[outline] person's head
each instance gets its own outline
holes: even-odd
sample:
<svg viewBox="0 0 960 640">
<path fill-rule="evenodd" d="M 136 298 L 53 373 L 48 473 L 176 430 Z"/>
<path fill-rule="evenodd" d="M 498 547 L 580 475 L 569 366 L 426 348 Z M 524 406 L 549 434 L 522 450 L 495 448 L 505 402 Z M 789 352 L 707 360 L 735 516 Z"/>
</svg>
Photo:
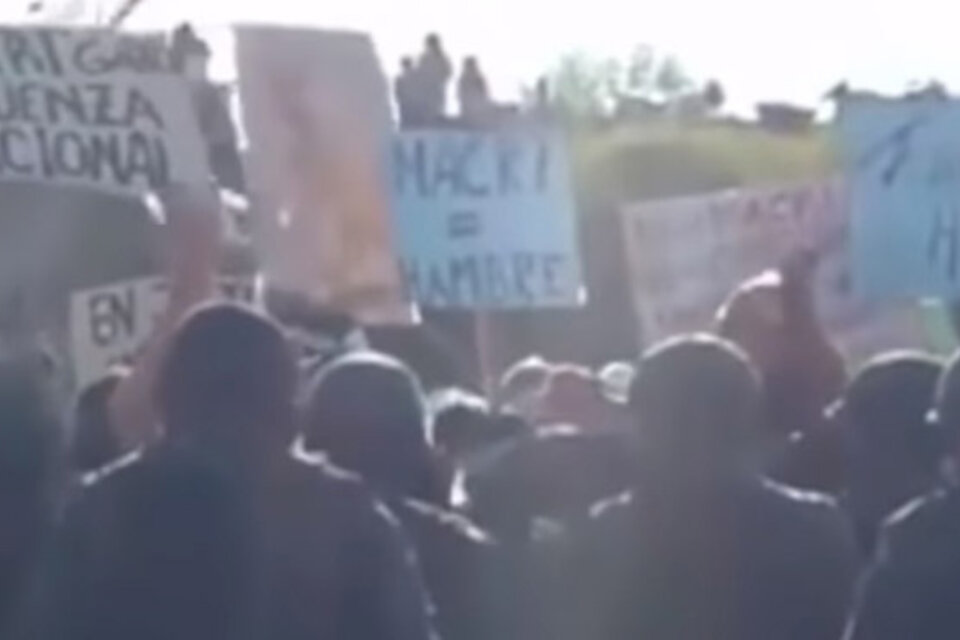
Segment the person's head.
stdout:
<svg viewBox="0 0 960 640">
<path fill-rule="evenodd" d="M 69 452 L 70 464 L 73 470 L 80 473 L 89 473 L 100 469 L 117 459 L 121 453 L 120 445 L 110 422 L 109 409 L 110 397 L 119 384 L 129 373 L 127 369 L 114 369 L 82 390 L 78 396 L 74 412 L 73 430 Z"/>
<path fill-rule="evenodd" d="M 931 415 L 932 420 L 937 424 L 944 435 L 954 446 L 960 439 L 960 398 L 960 350 L 950 358 L 937 384 L 934 403 L 934 410 Z M 959 453 L 953 450 L 954 457 Z"/>
<path fill-rule="evenodd" d="M 455 460 L 470 453 L 485 444 L 489 436 L 491 418 L 488 404 L 482 397 L 458 389 L 448 389 L 431 395 L 433 445 L 440 453 L 451 460 Z"/>
<path fill-rule="evenodd" d="M 782 281 L 780 274 L 770 271 L 741 283 L 717 312 L 717 333 L 724 338 L 731 341 L 745 351 L 762 373 L 778 368 L 781 358 L 780 342 L 785 320 L 783 308 Z"/>
<path fill-rule="evenodd" d="M 189 24 L 181 24 L 173 33 L 171 45 L 171 60 L 173 69 L 194 80 L 206 80 L 208 76 L 208 70 L 211 53 L 210 49 L 206 42 L 198 36 Z"/>
<path fill-rule="evenodd" d="M 292 352 L 280 329 L 266 317 L 250 309 L 230 304 L 213 304 L 198 309 L 185 319 L 172 338 L 159 378 L 157 403 L 168 436 L 227 451 L 235 451 L 250 455 L 274 452 L 288 448 L 295 434 L 297 371 Z"/>
<path fill-rule="evenodd" d="M 550 374 L 537 417 L 541 423 L 560 423 L 573 424 L 583 428 L 593 429 L 599 426 L 592 423 L 598 419 L 607 400 L 603 397 L 599 380 L 589 368 L 569 364 L 557 365 Z"/>
<path fill-rule="evenodd" d="M 442 43 L 440 38 L 438 34 L 434 33 L 431 33 L 426 36 L 425 41 L 425 47 L 428 52 L 438 53 L 442 52 Z"/>
<path fill-rule="evenodd" d="M 477 58 L 474 56 L 468 56 L 464 58 L 463 65 L 463 72 L 466 74 L 470 74 L 474 75 L 479 74 L 479 66 Z"/>
<path fill-rule="evenodd" d="M 653 347 L 644 355 L 631 386 L 629 403 L 639 430 L 639 445 L 650 456 L 649 463 L 662 466 L 666 471 L 687 472 L 707 471 L 718 466 L 723 468 L 738 460 L 758 418 L 761 399 L 758 377 L 745 354 L 732 343 L 713 336 L 698 334 L 674 338 Z"/>
<path fill-rule="evenodd" d="M 9 509 L 35 511 L 43 508 L 53 466 L 56 440 L 59 429 L 56 411 L 42 373 L 27 358 L 0 359 L 0 513 L 6 522 L 15 522 L 18 516 Z"/>
<path fill-rule="evenodd" d="M 428 435 L 426 410 L 419 381 L 404 364 L 388 356 L 373 352 L 357 352 L 340 357 L 322 369 L 311 386 L 305 406 L 303 446 L 309 451 L 325 451 L 333 463 L 362 476 L 383 493 L 434 501 L 438 499 L 440 490 Z"/>
<path fill-rule="evenodd" d="M 939 432 L 928 422 L 928 414 L 933 404 L 937 383 L 944 369 L 942 360 L 932 355 L 910 352 L 892 352 L 877 357 L 866 364 L 849 384 L 841 399 L 830 409 L 831 417 L 850 433 L 856 451 L 866 455 L 894 456 L 905 461 L 936 468 L 939 456 L 938 452 L 943 445 Z"/>
<path fill-rule="evenodd" d="M 413 69 L 413 62 L 411 56 L 403 56 L 400 60 L 400 64 L 401 72 L 406 73 L 410 73 Z"/>
<path fill-rule="evenodd" d="M 552 370 L 551 366 L 541 356 L 530 356 L 511 365 L 503 374 L 499 382 L 496 396 L 497 406 L 515 412 L 524 417 L 531 418 L 533 406 L 538 400 L 540 395 L 544 392 Z"/>
</svg>

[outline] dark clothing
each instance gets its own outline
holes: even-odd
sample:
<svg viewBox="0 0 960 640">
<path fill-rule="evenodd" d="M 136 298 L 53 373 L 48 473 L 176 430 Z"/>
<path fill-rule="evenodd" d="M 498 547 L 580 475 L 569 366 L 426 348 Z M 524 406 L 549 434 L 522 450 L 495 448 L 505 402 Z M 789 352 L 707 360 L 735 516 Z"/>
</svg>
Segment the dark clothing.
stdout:
<svg viewBox="0 0 960 640">
<path fill-rule="evenodd" d="M 557 609 L 572 614 L 561 627 L 571 640 L 588 637 L 597 640 L 631 640 L 641 638 L 703 640 L 831 640 L 840 636 L 855 577 L 855 549 L 850 532 L 837 508 L 827 498 L 799 494 L 769 483 L 746 479 L 715 482 L 697 495 L 662 495 L 652 490 L 634 491 L 597 506 L 587 526 L 575 537 L 567 571 L 574 583 Z"/>
<path fill-rule="evenodd" d="M 142 640 L 333 639 L 395 639 L 424 640 L 430 636 L 423 594 L 415 566 L 391 516 L 370 497 L 358 482 L 317 462 L 286 458 L 252 483 L 194 453 L 167 448 L 123 463 L 85 490 L 69 514 L 41 584 L 37 635 L 41 638 L 91 640 L 137 638 Z"/>
<path fill-rule="evenodd" d="M 960 638 L 960 543 L 960 491 L 955 489 L 935 494 L 906 508 L 887 525 L 873 567 L 868 573 L 853 624 L 847 635 L 848 640 L 882 640 L 886 639 L 935 640 Z"/>
<path fill-rule="evenodd" d="M 425 582 L 436 610 L 436 624 L 442 640 L 491 640 L 504 637 L 498 630 L 502 617 L 499 613 L 496 599 L 503 592 L 495 582 L 500 550 L 491 537 L 463 517 L 415 500 L 396 500 L 390 505 L 416 547 Z"/>
</svg>

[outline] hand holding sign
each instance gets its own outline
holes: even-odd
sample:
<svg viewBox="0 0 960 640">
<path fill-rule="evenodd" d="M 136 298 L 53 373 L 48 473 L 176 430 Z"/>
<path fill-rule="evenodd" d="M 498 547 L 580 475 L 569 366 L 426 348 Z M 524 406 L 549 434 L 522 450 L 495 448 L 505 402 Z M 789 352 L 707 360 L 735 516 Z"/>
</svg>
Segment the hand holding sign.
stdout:
<svg viewBox="0 0 960 640">
<path fill-rule="evenodd" d="M 168 303 L 132 374 L 120 384 L 111 399 L 111 419 L 120 441 L 130 448 L 138 447 L 155 437 L 158 427 L 153 399 L 153 392 L 163 358 L 174 330 L 190 309 L 213 295 L 219 254 L 220 227 L 219 201 L 213 189 L 174 185 L 161 194 L 167 220 L 171 286 Z"/>
</svg>

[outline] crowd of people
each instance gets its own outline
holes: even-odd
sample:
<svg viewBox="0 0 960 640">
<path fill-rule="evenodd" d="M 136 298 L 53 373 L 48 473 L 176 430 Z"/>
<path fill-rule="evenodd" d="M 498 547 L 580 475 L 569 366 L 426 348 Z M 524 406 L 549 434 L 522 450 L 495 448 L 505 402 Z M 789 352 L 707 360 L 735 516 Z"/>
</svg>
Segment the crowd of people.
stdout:
<svg viewBox="0 0 960 640">
<path fill-rule="evenodd" d="M 624 640 L 631 639 L 917 639 L 958 637 L 960 621 L 953 590 L 960 578 L 960 491 L 954 484 L 960 411 L 960 357 L 947 362 L 922 353 L 882 353 L 852 376 L 817 318 L 812 287 L 816 258 L 800 253 L 771 275 L 740 287 L 718 313 L 714 333 L 682 336 L 651 347 L 637 362 L 614 362 L 600 370 L 528 356 L 505 371 L 488 398 L 468 389 L 427 388 L 411 365 L 355 344 L 321 359 L 292 344 L 290 329 L 265 310 L 209 301 L 220 253 L 215 198 L 178 190 L 164 198 L 169 229 L 171 297 L 155 336 L 131 370 L 118 370 L 83 391 L 65 424 L 47 386 L 58 363 L 28 350 L 5 355 L 0 368 L 0 637 L 66 640 L 263 638 Z M 315 307 L 320 324 L 340 315 Z"/>
<path fill-rule="evenodd" d="M 524 355 L 491 385 L 449 389 L 408 360 L 372 350 L 351 318 L 302 298 L 277 295 L 252 308 L 213 301 L 217 271 L 223 260 L 216 195 L 175 188 L 164 196 L 171 296 L 154 334 L 132 368 L 111 371 L 63 408 L 53 387 L 60 364 L 43 352 L 6 344 L 0 365 L 0 639 L 62 640 L 319 639 L 380 640 L 887 640 L 960 637 L 960 613 L 952 595 L 960 583 L 960 452 L 960 356 L 947 360 L 925 353 L 891 351 L 852 371 L 818 320 L 813 287 L 817 256 L 801 252 L 731 293 L 708 333 L 677 337 L 599 369 Z M 186 26 L 176 32 L 174 66 L 190 78 L 219 183 L 244 191 L 233 128 L 206 71 L 210 49 Z M 435 126 L 449 119 L 446 98 L 454 69 L 439 37 L 428 36 L 421 56 L 404 60 L 394 89 L 403 126 Z M 486 125 L 497 112 L 477 59 L 466 58 L 457 82 L 460 123 Z"/>
<path fill-rule="evenodd" d="M 440 37 L 434 33 L 425 37 L 423 52 L 418 57 L 402 57 L 400 64 L 400 70 L 394 82 L 394 96 L 401 127 L 439 126 L 453 119 L 462 124 L 477 126 L 489 125 L 495 119 L 498 107 L 492 100 L 486 78 L 476 57 L 468 56 L 464 60 L 456 82 L 456 94 L 459 111 L 455 115 L 447 109 L 449 88 L 453 75 L 453 66 Z"/>
</svg>

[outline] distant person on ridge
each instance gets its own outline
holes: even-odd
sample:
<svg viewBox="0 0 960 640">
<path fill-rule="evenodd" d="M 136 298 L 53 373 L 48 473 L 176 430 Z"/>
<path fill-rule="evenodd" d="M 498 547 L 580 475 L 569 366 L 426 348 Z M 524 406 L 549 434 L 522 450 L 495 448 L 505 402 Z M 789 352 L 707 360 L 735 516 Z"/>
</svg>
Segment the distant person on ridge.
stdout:
<svg viewBox="0 0 960 640">
<path fill-rule="evenodd" d="M 465 58 L 457 88 L 461 119 L 469 125 L 483 125 L 491 116 L 491 103 L 487 81 L 475 56 Z"/>
<path fill-rule="evenodd" d="M 438 35 L 430 33 L 425 40 L 425 48 L 418 61 L 417 68 L 418 86 L 423 95 L 424 115 L 429 124 L 435 124 L 440 122 L 444 119 L 446 111 L 447 88 L 452 75 L 452 66 Z"/>
</svg>

